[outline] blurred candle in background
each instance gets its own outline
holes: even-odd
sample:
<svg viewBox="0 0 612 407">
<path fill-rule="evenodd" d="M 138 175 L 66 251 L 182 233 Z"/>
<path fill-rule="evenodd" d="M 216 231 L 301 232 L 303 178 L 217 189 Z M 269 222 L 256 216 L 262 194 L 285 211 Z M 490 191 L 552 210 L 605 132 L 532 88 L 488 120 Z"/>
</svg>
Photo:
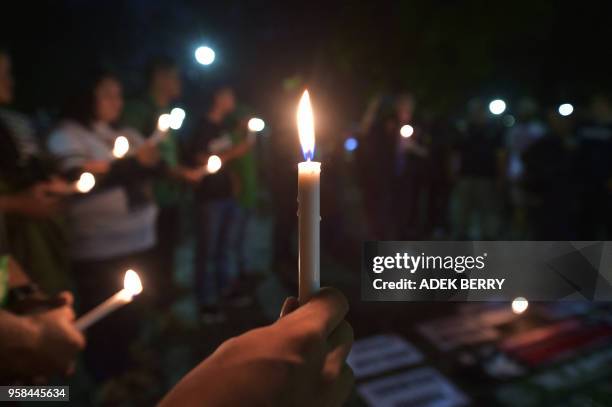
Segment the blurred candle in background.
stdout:
<svg viewBox="0 0 612 407">
<path fill-rule="evenodd" d="M 113 150 L 113 156 L 116 158 L 121 158 L 125 156 L 129 150 L 130 145 L 128 139 L 124 136 L 120 136 L 115 139 Z"/>
<path fill-rule="evenodd" d="M 148 140 L 149 143 L 156 144 L 160 142 L 166 135 L 170 128 L 172 122 L 172 118 L 170 114 L 163 114 L 159 116 L 157 128 Z"/>
<path fill-rule="evenodd" d="M 77 180 L 75 184 L 75 188 L 78 192 L 82 193 L 86 193 L 90 191 L 95 185 L 95 178 L 93 174 L 89 172 L 85 172 L 80 175 L 79 180 Z"/>
</svg>

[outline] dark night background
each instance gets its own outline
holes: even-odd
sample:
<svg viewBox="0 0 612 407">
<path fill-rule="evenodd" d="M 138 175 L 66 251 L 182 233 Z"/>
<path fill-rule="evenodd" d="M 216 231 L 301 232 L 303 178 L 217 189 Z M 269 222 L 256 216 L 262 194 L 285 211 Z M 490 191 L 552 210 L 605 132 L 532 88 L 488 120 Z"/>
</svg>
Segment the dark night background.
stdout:
<svg viewBox="0 0 612 407">
<path fill-rule="evenodd" d="M 452 239 L 446 210 L 466 197 L 452 197 L 455 187 L 467 176 L 453 169 L 453 154 L 495 160 L 500 144 L 472 154 L 471 146 L 481 147 L 483 138 L 462 144 L 453 139 L 472 99 L 504 99 L 520 125 L 519 100 L 528 97 L 536 101 L 543 113 L 553 106 L 554 122 L 567 124 L 570 149 L 546 126 L 558 144 L 545 144 L 532 159 L 532 172 L 545 178 L 529 192 L 547 198 L 520 226 L 533 227 L 533 219 L 575 227 L 584 225 L 585 215 L 597 227 L 612 198 L 612 178 L 605 172 L 606 188 L 587 190 L 597 171 L 575 170 L 574 161 L 589 164 L 596 151 L 608 172 L 607 150 L 581 147 L 577 141 L 584 119 L 589 117 L 589 97 L 612 92 L 612 28 L 609 2 L 513 1 L 278 1 L 272 2 L 172 0 L 38 1 L 3 2 L 0 17 L 0 48 L 7 48 L 12 58 L 16 87 L 14 108 L 38 119 L 46 117 L 49 128 L 72 87 L 79 85 L 94 67 L 110 67 L 120 75 L 128 98 L 144 92 L 144 67 L 153 56 L 168 55 L 180 64 L 184 93 L 178 105 L 185 107 L 189 118 L 206 113 L 202 102 L 219 83 L 233 85 L 239 103 L 267 122 L 255 153 L 259 182 L 251 248 L 262 262 L 253 267 L 258 273 L 248 287 L 256 302 L 248 308 L 228 307 L 228 321 L 217 325 L 201 325 L 198 321 L 192 296 L 193 218 L 183 215 L 184 230 L 176 255 L 181 266 L 172 271 L 181 291 L 170 313 L 148 320 L 146 344 L 135 351 L 145 374 L 128 378 L 118 397 L 131 405 L 152 405 L 186 372 L 228 338 L 275 320 L 282 299 L 296 291 L 296 162 L 300 159 L 294 109 L 305 85 L 312 95 L 317 131 L 317 151 L 323 151 L 324 174 L 321 178 L 321 266 L 324 284 L 340 288 L 352 304 L 349 318 L 357 339 L 386 332 L 407 338 L 426 354 L 426 361 L 447 375 L 476 400 L 493 400 L 491 394 L 509 381 L 487 377 L 473 365 L 464 366 L 464 353 L 441 352 L 414 330 L 418 322 L 489 312 L 489 304 L 450 304 L 376 303 L 361 301 L 358 275 L 362 241 L 385 238 L 366 230 L 380 218 L 399 230 L 391 214 L 404 214 L 402 203 L 421 194 L 432 208 L 413 207 L 441 224 L 428 224 L 415 216 L 416 228 L 427 229 L 413 240 Z M 370 138 L 399 140 L 398 127 L 387 134 L 382 126 L 362 135 L 356 126 L 374 95 L 393 96 L 411 92 L 416 102 L 415 138 L 419 138 L 419 125 L 434 135 L 430 157 L 412 162 L 418 171 L 404 171 L 401 184 L 381 183 L 374 172 L 373 183 L 363 175 L 386 159 L 366 159 L 369 147 L 377 158 L 379 143 L 366 144 Z M 612 340 L 608 303 L 600 313 L 599 305 L 587 304 L 585 313 L 543 317 L 536 312 L 514 322 L 500 324 L 499 339 L 579 315 L 587 315 L 577 333 L 590 332 L 594 320 L 605 326 L 606 348 Z M 514 233 L 510 184 L 493 184 L 495 168 L 488 174 L 476 174 L 496 187 L 478 197 L 500 196 L 495 215 L 500 222 L 500 241 L 532 236 Z M 90 400 L 95 387 L 78 374 L 70 381 L 76 399 Z M 208 44 L 217 53 L 213 65 L 201 66 L 194 60 L 194 50 Z M 485 124 L 495 130 L 495 139 L 513 129 L 496 116 L 487 115 Z M 399 156 L 394 143 L 380 173 L 394 173 Z M 560 103 L 572 103 L 578 114 L 563 119 L 556 109 Z M 340 146 L 351 135 L 361 143 L 355 155 Z M 485 360 L 493 343 L 487 343 L 470 355 Z M 612 394 L 608 375 L 599 384 L 605 397 Z M 389 200 L 389 212 L 368 204 Z M 549 400 L 566 402 L 565 395 L 557 391 Z M 484 166 L 483 160 L 466 158 L 464 163 Z M 363 406 L 354 393 L 350 405 Z M 550 121 L 551 117 L 540 114 L 537 121 Z M 439 225 L 444 233 L 434 234 Z"/>
<path fill-rule="evenodd" d="M 211 81 L 223 79 L 237 84 L 242 97 L 262 111 L 278 110 L 277 94 L 285 79 L 298 77 L 320 90 L 316 95 L 334 107 L 334 123 L 357 117 L 371 92 L 391 87 L 408 89 L 416 94 L 421 102 L 437 111 L 462 109 L 467 98 L 478 96 L 502 96 L 510 100 L 526 94 L 546 102 L 581 99 L 594 89 L 607 89 L 611 83 L 610 36 L 612 32 L 605 3 L 540 1 L 489 2 L 483 1 L 324 2 L 258 2 L 228 1 L 220 2 L 147 0 L 89 2 L 75 1 L 25 1 L 4 6 L 0 37 L 13 53 L 18 86 L 18 106 L 28 111 L 39 106 L 54 107 L 66 86 L 77 80 L 89 66 L 101 63 L 112 66 L 121 73 L 129 91 L 137 91 L 141 85 L 140 72 L 149 56 L 162 53 L 173 55 L 181 62 L 191 90 L 205 89 Z M 192 52 L 201 43 L 207 43 L 217 51 L 216 63 L 206 68 L 196 65 Z"/>
</svg>

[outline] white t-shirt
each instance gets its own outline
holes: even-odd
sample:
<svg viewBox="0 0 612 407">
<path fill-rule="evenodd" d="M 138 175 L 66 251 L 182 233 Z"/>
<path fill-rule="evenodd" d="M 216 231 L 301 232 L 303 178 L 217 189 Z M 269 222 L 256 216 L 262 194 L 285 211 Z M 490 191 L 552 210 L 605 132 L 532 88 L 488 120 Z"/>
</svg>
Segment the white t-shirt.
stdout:
<svg viewBox="0 0 612 407">
<path fill-rule="evenodd" d="M 127 192 L 121 185 L 81 195 L 75 195 L 70 203 L 68 214 L 72 258 L 78 260 L 103 260 L 149 249 L 155 245 L 155 222 L 157 209 L 154 203 L 150 202 L 134 207 L 129 204 Z M 61 124 L 50 136 L 48 140 L 49 151 L 60 159 L 63 170 L 78 167 L 90 160 L 113 160 L 112 150 L 115 138 L 122 135 L 128 138 L 132 149 L 144 141 L 137 132 L 130 130 L 117 130 L 107 125 L 99 124 L 90 129 L 74 122 L 66 122 Z"/>
</svg>

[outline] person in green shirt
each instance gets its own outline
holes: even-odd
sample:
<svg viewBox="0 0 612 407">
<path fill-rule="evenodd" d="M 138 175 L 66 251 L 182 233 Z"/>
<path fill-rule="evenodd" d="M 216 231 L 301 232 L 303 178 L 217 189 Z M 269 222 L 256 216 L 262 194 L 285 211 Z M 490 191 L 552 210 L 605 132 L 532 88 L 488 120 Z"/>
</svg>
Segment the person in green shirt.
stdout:
<svg viewBox="0 0 612 407">
<path fill-rule="evenodd" d="M 172 287 L 172 272 L 174 268 L 175 249 L 178 244 L 180 231 L 180 205 L 184 184 L 196 182 L 199 178 L 197 171 L 179 165 L 179 147 L 176 133 L 171 130 L 158 144 L 161 158 L 165 165 L 165 176 L 154 181 L 153 192 L 159 209 L 156 228 L 157 236 L 157 246 L 156 251 L 162 275 L 158 276 L 157 285 L 166 288 L 159 293 L 169 293 L 168 287 Z M 155 132 L 160 114 L 170 113 L 172 105 L 181 95 L 181 81 L 179 67 L 171 58 L 159 57 L 150 61 L 146 73 L 146 79 L 147 83 L 146 92 L 138 97 L 126 102 L 122 118 L 122 122 L 125 126 L 133 128 L 142 134 L 146 138 L 151 137 Z M 160 298 L 161 304 L 170 299 L 169 294 L 164 298 Z"/>
<path fill-rule="evenodd" d="M 258 180 L 256 154 L 255 149 L 250 149 L 245 153 L 228 164 L 235 177 L 237 185 L 235 193 L 240 208 L 238 224 L 238 265 L 241 278 L 253 270 L 248 269 L 248 263 L 246 254 L 247 242 L 247 226 L 253 215 L 257 206 L 259 185 Z M 235 122 L 231 133 L 232 143 L 238 144 L 248 138 L 255 139 L 256 133 L 248 130 L 248 123 L 250 116 L 244 108 L 238 109 L 234 118 Z"/>
</svg>

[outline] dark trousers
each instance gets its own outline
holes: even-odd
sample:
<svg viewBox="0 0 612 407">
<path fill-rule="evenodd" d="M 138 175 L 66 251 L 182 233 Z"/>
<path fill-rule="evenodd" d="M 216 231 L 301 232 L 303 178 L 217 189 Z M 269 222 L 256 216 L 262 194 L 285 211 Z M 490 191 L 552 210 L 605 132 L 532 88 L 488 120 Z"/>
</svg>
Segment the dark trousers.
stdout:
<svg viewBox="0 0 612 407">
<path fill-rule="evenodd" d="M 78 315 L 84 314 L 123 288 L 123 280 L 126 269 L 134 269 L 142 280 L 144 290 L 142 294 L 134 298 L 133 302 L 112 313 L 88 328 L 86 333 L 87 345 L 84 354 L 85 364 L 94 379 L 100 382 L 118 376 L 134 365 L 130 353 L 130 346 L 138 337 L 146 312 L 147 305 L 151 303 L 151 294 L 147 289 L 151 284 L 154 267 L 152 251 L 146 251 L 104 260 L 79 261 L 73 262 L 72 272 L 77 287 Z"/>
<path fill-rule="evenodd" d="M 227 198 L 198 203 L 195 204 L 196 235 L 195 274 L 196 296 L 200 306 L 215 305 L 238 275 L 239 207 L 236 201 L 232 198 Z"/>
<path fill-rule="evenodd" d="M 174 287 L 175 252 L 180 240 L 181 222 L 180 209 L 177 205 L 159 208 L 156 226 L 157 240 L 157 244 L 155 248 L 155 255 L 158 273 L 155 283 L 155 301 L 157 305 L 163 308 L 170 305 L 173 300 L 173 292 L 170 288 Z"/>
</svg>

